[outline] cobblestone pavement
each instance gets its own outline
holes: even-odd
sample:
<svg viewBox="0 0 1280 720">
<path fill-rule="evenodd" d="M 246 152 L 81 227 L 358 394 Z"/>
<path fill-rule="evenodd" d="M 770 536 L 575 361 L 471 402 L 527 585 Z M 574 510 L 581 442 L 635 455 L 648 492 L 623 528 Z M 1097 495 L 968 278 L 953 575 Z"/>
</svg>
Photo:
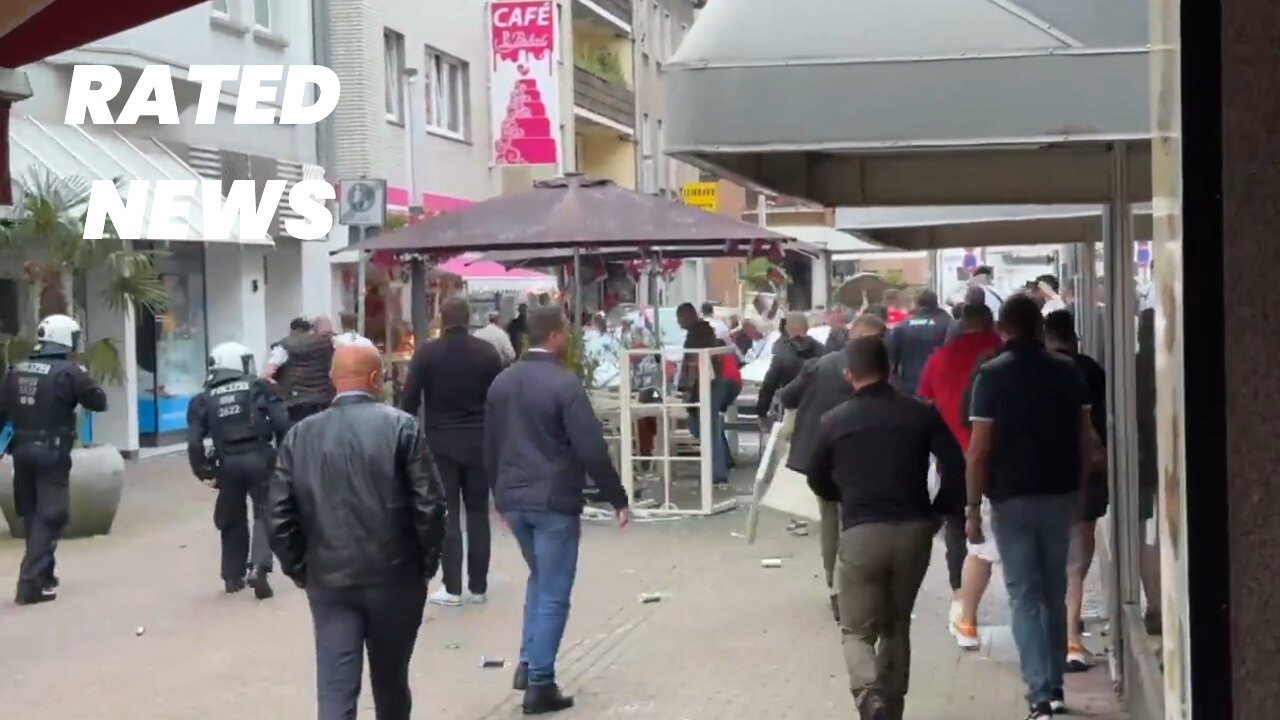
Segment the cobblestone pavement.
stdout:
<svg viewBox="0 0 1280 720">
<path fill-rule="evenodd" d="M 220 592 L 211 494 L 191 478 L 178 457 L 131 465 L 125 505 L 111 537 L 62 543 L 59 560 L 63 596 L 56 603 L 27 609 L 0 603 L 0 716 L 39 720 L 205 720 L 216 717 L 292 720 L 314 716 L 311 629 L 303 595 L 284 580 L 274 600 L 258 603 L 248 593 L 229 597 Z M 585 530 L 574 606 L 559 664 L 560 680 L 579 702 L 564 718 L 662 720 L 820 720 L 855 717 L 821 579 L 816 537 L 791 537 L 783 531 L 784 518 L 765 514 L 756 547 L 739 538 L 746 512 L 737 511 L 709 519 L 637 523 L 623 531 L 594 522 Z M 496 534 L 488 605 L 428 610 L 414 663 L 415 717 L 472 720 L 517 717 L 519 697 L 509 690 L 510 671 L 481 669 L 480 656 L 515 656 L 524 571 L 513 538 L 499 530 Z M 918 605 L 908 720 L 991 720 L 1022 717 L 1021 691 L 1006 636 L 998 626 L 989 632 L 990 650 L 962 656 L 944 631 L 948 595 L 940 547 Z M 1096 669 L 1068 689 L 1097 717 L 1114 719 L 1103 668 Z M 0 540 L 0 587 L 12 588 L 21 544 Z M 1004 623 L 1002 594 L 993 588 L 984 620 Z M 646 591 L 666 594 L 659 603 L 640 604 L 637 597 Z M 762 569 L 761 558 L 783 557 L 780 569 Z M 373 718 L 368 697 L 361 718 Z"/>
</svg>

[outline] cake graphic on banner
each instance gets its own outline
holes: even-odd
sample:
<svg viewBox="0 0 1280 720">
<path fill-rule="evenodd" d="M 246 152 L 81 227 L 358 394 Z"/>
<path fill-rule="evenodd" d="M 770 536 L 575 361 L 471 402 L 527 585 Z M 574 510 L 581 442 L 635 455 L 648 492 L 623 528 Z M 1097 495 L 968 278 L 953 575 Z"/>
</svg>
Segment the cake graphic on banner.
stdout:
<svg viewBox="0 0 1280 720">
<path fill-rule="evenodd" d="M 491 87 L 492 133 L 494 145 L 492 164 L 500 166 L 559 165 L 559 105 L 556 72 L 556 43 L 555 6 L 553 0 L 513 0 L 492 3 L 490 7 L 492 67 Z"/>
<path fill-rule="evenodd" d="M 552 125 L 536 81 L 527 77 L 517 80 L 512 90 L 501 125 L 501 133 L 496 142 L 495 152 L 500 164 L 515 165 L 556 164 L 556 141 L 552 132 Z"/>
</svg>

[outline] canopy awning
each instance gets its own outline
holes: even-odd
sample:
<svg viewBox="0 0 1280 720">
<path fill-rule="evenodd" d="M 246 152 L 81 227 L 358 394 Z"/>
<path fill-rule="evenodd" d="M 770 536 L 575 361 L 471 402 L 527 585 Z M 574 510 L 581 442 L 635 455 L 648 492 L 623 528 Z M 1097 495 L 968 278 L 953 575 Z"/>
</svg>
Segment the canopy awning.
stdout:
<svg viewBox="0 0 1280 720">
<path fill-rule="evenodd" d="M 1145 0 L 1084 0 L 1070 3 L 1048 0 L 738 0 L 709 3 L 663 71 L 668 154 L 728 177 L 827 205 L 975 204 L 1057 202 L 1095 203 L 1110 200 L 1108 145 L 1118 141 L 1134 143 L 1130 182 L 1135 201 L 1149 199 L 1149 57 Z"/>
<path fill-rule="evenodd" d="M 866 235 L 887 246 L 909 250 L 930 250 L 952 248 L 1021 245 L 1060 245 L 1102 241 L 1103 225 L 1103 207 L 1096 205 L 1015 205 L 1005 206 L 842 207 L 835 210 L 835 224 L 839 229 Z M 1134 205 L 1134 237 L 1138 240 L 1151 239 L 1152 233 L 1150 202 Z"/>
<path fill-rule="evenodd" d="M 199 174 L 155 139 L 125 136 L 112 130 L 41 122 L 27 116 L 18 116 L 11 119 L 9 136 L 12 167 L 18 181 L 27 172 L 47 172 L 61 178 L 80 177 L 87 181 L 106 179 L 141 180 L 203 180 Z M 198 194 L 188 202 L 189 212 L 185 219 L 191 230 L 186 240 L 198 242 L 224 242 L 247 245 L 275 246 L 269 238 L 240 237 L 238 228 L 233 226 L 233 240 L 206 240 L 204 236 L 203 206 Z M 158 241 L 183 241 L 178 238 L 159 237 L 146 239 Z M 149 208 L 153 199 L 154 187 L 147 197 Z"/>
<path fill-rule="evenodd" d="M 24 74 L 11 69 L 32 63 L 54 54 L 68 50 L 198 4 L 202 0 L 134 0 L 124 3 L 103 3 L 96 0 L 6 0 L 0 3 L 0 206 L 11 204 L 11 166 L 5 138 L 12 102 L 30 96 L 30 89 Z"/>
<path fill-rule="evenodd" d="M 881 253 L 889 251 L 894 248 L 887 248 L 878 243 L 867 240 L 855 234 L 831 227 L 818 225 L 769 225 L 769 229 L 780 234 L 788 236 L 831 253 L 854 253 L 862 255 Z"/>
</svg>

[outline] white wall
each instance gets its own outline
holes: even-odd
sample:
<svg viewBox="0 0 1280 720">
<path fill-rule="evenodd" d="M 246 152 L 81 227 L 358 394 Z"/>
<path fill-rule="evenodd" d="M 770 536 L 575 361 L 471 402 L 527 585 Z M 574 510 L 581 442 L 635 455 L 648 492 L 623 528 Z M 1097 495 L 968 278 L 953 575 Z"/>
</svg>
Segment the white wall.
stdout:
<svg viewBox="0 0 1280 720">
<path fill-rule="evenodd" d="M 405 65 L 423 75 L 427 46 L 468 63 L 469 79 L 466 97 L 469 103 L 465 139 L 459 140 L 426 130 L 420 134 L 414 159 L 419 168 L 420 191 L 478 200 L 490 197 L 496 190 L 489 166 L 491 141 L 488 87 L 487 82 L 489 69 L 486 4 L 480 0 L 386 0 L 385 27 L 405 35 Z M 386 120 L 384 114 L 381 125 L 381 174 L 393 185 L 406 188 L 411 185 L 407 137 L 409 123 L 399 124 Z M 410 99 L 425 106 L 425 95 L 419 95 Z"/>
<path fill-rule="evenodd" d="M 252 28 L 254 0 L 227 0 L 233 16 L 229 20 L 218 17 L 207 2 L 24 68 L 33 86 L 34 97 L 14 106 L 14 112 L 59 122 L 63 121 L 72 63 L 97 63 L 137 69 L 149 64 L 169 64 L 178 77 L 192 64 L 311 64 L 313 59 L 311 3 L 297 0 L 271 0 L 275 15 L 270 32 Z M 193 126 L 197 90 L 180 82 L 178 102 L 188 101 L 178 126 L 159 126 L 146 119 L 131 131 L 192 144 L 205 145 L 300 162 L 315 163 L 315 126 L 258 126 L 249 131 L 233 124 L 236 85 L 225 85 L 216 125 Z M 136 76 L 125 72 L 124 92 L 130 90 Z"/>
<path fill-rule="evenodd" d="M 264 367 L 269 344 L 266 328 L 266 289 L 263 283 L 264 251 L 257 247 L 212 243 L 205 247 L 205 279 L 207 291 L 207 305 L 208 343 L 210 349 L 223 342 L 240 342 L 253 351 L 259 368 Z M 252 289 L 256 281 L 257 290 Z"/>
</svg>

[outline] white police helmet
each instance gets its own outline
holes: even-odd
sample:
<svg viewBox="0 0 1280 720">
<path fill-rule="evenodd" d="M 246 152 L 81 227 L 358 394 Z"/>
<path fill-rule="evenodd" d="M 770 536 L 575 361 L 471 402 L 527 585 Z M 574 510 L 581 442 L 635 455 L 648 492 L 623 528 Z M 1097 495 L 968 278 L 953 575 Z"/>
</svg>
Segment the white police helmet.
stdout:
<svg viewBox="0 0 1280 720">
<path fill-rule="evenodd" d="M 48 343 L 63 346 L 72 352 L 80 349 L 81 327 L 71 316 L 56 314 L 45 317 L 38 326 L 36 333 L 37 340 L 41 343 Z"/>
<path fill-rule="evenodd" d="M 215 347 L 210 353 L 208 361 L 210 371 L 216 371 L 221 370 L 249 374 L 255 374 L 255 359 L 252 351 L 241 343 L 233 342 L 224 342 Z"/>
</svg>

